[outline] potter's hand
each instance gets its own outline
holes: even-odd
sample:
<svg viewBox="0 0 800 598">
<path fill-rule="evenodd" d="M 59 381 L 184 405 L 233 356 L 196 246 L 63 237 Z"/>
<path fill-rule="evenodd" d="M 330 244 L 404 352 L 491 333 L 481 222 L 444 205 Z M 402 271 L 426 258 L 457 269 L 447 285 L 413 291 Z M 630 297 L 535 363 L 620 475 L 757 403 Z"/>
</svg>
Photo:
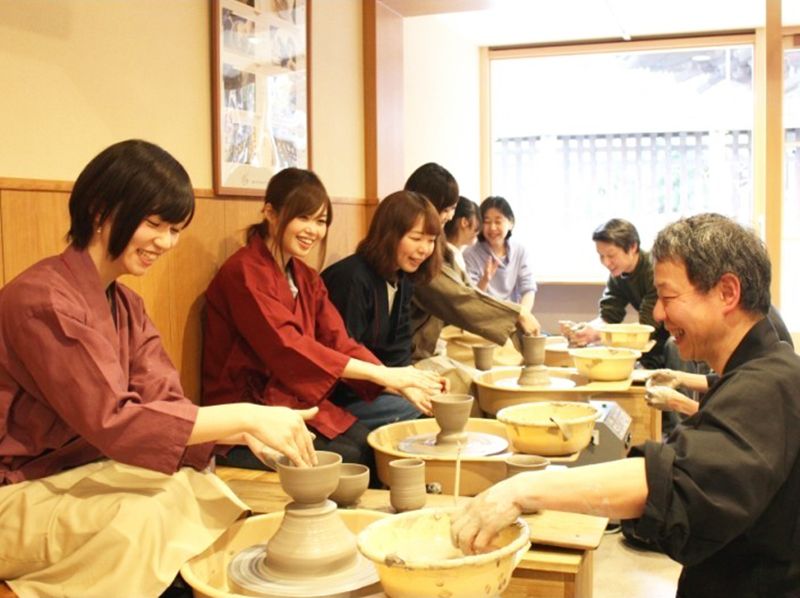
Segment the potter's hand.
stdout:
<svg viewBox="0 0 800 598">
<path fill-rule="evenodd" d="M 309 409 L 295 410 L 284 407 L 278 407 L 254 405 L 257 409 L 248 434 L 245 435 L 245 440 L 256 455 L 261 455 L 264 445 L 284 455 L 295 465 L 300 467 L 316 465 L 317 461 L 315 450 L 313 446 L 313 434 L 306 428 L 305 421 L 312 419 L 318 413 L 318 408 L 314 407 Z"/>
<path fill-rule="evenodd" d="M 654 386 L 663 387 L 668 387 L 674 389 L 682 385 L 677 372 L 670 369 L 659 369 L 654 371 L 646 380 L 646 387 L 649 388 Z"/>
<path fill-rule="evenodd" d="M 424 414 L 431 417 L 433 414 L 432 410 L 431 397 L 432 396 L 416 388 L 409 387 L 402 390 L 401 393 L 404 397 L 408 401 Z"/>
<path fill-rule="evenodd" d="M 445 379 L 434 371 L 422 370 L 409 365 L 405 367 L 381 367 L 381 381 L 385 387 L 396 389 L 401 393 L 408 388 L 415 388 L 428 394 L 439 393 L 445 388 L 447 383 Z"/>
<path fill-rule="evenodd" d="M 688 415 L 692 415 L 697 411 L 699 407 L 698 403 L 689 398 L 677 391 L 667 386 L 655 386 L 651 385 L 646 388 L 645 397 L 646 402 L 652 407 L 664 411 L 674 411 Z"/>
<path fill-rule="evenodd" d="M 524 487 L 519 480 L 529 480 L 528 474 L 519 474 L 496 484 L 480 494 L 456 512 L 452 519 L 451 530 L 452 543 L 467 554 L 481 553 L 490 549 L 490 543 L 499 532 L 515 521 L 522 511 L 517 498 Z"/>
<path fill-rule="evenodd" d="M 530 311 L 523 309 L 520 313 L 517 322 L 517 327 L 525 334 L 531 336 L 537 336 L 541 334 L 541 327 L 537 319 Z"/>
</svg>

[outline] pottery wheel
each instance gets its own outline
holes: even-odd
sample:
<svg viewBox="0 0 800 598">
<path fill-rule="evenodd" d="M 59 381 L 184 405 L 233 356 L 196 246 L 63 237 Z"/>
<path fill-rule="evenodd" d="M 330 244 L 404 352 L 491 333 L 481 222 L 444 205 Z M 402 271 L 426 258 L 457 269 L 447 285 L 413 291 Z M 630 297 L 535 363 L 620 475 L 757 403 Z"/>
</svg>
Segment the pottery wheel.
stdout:
<svg viewBox="0 0 800 598">
<path fill-rule="evenodd" d="M 258 544 L 243 550 L 234 557 L 228 567 L 228 576 L 230 585 L 237 592 L 252 596 L 271 598 L 317 598 L 340 595 L 376 584 L 376 592 L 380 591 L 379 578 L 373 563 L 358 553 L 356 564 L 342 572 L 327 576 L 318 576 L 313 579 L 303 579 L 291 580 L 272 578 L 261 568 L 267 544 Z"/>
<path fill-rule="evenodd" d="M 489 433 L 467 431 L 467 443 L 461 446 L 461 456 L 486 456 L 500 453 L 507 449 L 509 443 L 507 439 Z M 457 445 L 436 445 L 436 432 L 409 437 L 401 441 L 398 445 L 398 450 L 412 454 L 419 454 L 456 457 L 457 452 Z"/>
<path fill-rule="evenodd" d="M 517 378 L 508 378 L 497 380 L 494 384 L 501 387 L 536 390 L 561 390 L 574 388 L 577 384 L 573 379 L 557 376 L 551 376 L 547 385 L 525 386 L 520 386 L 517 381 Z"/>
</svg>

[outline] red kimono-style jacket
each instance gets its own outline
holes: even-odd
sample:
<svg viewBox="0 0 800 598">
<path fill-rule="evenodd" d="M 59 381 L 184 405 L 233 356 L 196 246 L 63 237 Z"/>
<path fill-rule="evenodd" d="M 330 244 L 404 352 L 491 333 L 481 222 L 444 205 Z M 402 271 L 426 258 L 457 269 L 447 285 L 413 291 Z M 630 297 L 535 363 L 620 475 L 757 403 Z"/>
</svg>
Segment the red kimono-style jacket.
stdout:
<svg viewBox="0 0 800 598">
<path fill-rule="evenodd" d="M 46 476 L 105 457 L 125 463 L 167 473 L 175 472 L 182 464 L 202 468 L 208 463 L 214 444 L 186 447 L 194 425 L 198 407 L 184 396 L 177 372 L 164 349 L 157 331 L 145 312 L 142 298 L 119 283 L 112 286 L 116 309 L 115 320 L 95 266 L 88 254 L 69 246 L 61 255 L 48 258 L 32 266 L 0 290 L 0 485 Z"/>
<path fill-rule="evenodd" d="M 348 429 L 357 420 L 354 416 L 328 399 L 350 358 L 381 364 L 379 360 L 367 349 L 349 337 L 339 312 L 329 299 L 326 288 L 316 271 L 297 259 L 291 258 L 290 263 L 298 293 L 293 298 L 286 276 L 260 237 L 256 235 L 225 262 L 208 288 L 204 334 L 203 383 L 203 404 L 208 405 L 245 401 L 294 408 L 319 407 L 319 413 L 309 424 L 328 438 L 334 438 Z M 382 389 L 371 383 L 347 380 L 348 384 L 365 400 L 373 399 Z"/>
</svg>

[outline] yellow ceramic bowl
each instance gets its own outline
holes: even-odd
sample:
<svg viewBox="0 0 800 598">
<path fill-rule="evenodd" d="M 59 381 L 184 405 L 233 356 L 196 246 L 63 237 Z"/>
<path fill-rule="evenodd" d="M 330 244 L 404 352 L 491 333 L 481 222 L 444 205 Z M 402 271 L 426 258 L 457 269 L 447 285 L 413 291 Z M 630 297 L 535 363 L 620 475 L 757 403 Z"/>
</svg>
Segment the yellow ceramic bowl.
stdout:
<svg viewBox="0 0 800 598">
<path fill-rule="evenodd" d="M 508 436 L 515 450 L 522 453 L 546 456 L 558 456 L 577 452 L 586 447 L 591 439 L 591 435 L 598 412 L 591 404 L 582 402 L 563 402 L 537 401 L 539 402 L 524 403 L 504 408 L 497 413 L 497 419 L 505 424 Z"/>
<path fill-rule="evenodd" d="M 466 555 L 452 545 L 450 538 L 451 509 L 424 509 L 400 514 L 372 523 L 358 534 L 357 541 L 360 552 L 375 564 L 385 593 L 393 598 L 429 598 L 437 596 L 452 598 L 474 598 L 478 596 L 498 596 L 507 587 L 514 569 L 530 546 L 528 525 L 521 519 L 517 519 L 513 524 L 502 531 L 494 541 L 495 550 L 479 555 Z"/>
<path fill-rule="evenodd" d="M 633 349 L 610 347 L 588 347 L 584 348 L 570 349 L 570 354 L 579 373 L 594 381 L 614 381 L 625 380 L 630 377 L 637 359 L 641 356 L 641 352 Z"/>
<path fill-rule="evenodd" d="M 649 342 L 651 334 L 655 331 L 654 327 L 649 325 L 634 323 L 621 323 L 617 324 L 605 324 L 598 327 L 598 331 L 601 337 L 601 344 L 613 347 L 624 347 L 632 349 L 641 350 L 645 349 Z"/>
</svg>

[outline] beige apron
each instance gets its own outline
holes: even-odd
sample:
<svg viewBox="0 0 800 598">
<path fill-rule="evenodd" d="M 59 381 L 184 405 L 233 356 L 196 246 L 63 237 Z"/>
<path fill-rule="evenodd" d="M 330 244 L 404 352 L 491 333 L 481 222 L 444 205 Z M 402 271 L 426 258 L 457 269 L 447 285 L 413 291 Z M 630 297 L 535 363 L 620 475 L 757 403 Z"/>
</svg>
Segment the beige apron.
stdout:
<svg viewBox="0 0 800 598">
<path fill-rule="evenodd" d="M 249 508 L 215 475 L 184 468 L 172 476 L 111 461 L 102 461 L 85 465 L 53 476 L 0 487 L 0 575 L 20 598 L 49 597 L 156 597 L 168 587 L 183 564 L 208 546 Z"/>
</svg>

